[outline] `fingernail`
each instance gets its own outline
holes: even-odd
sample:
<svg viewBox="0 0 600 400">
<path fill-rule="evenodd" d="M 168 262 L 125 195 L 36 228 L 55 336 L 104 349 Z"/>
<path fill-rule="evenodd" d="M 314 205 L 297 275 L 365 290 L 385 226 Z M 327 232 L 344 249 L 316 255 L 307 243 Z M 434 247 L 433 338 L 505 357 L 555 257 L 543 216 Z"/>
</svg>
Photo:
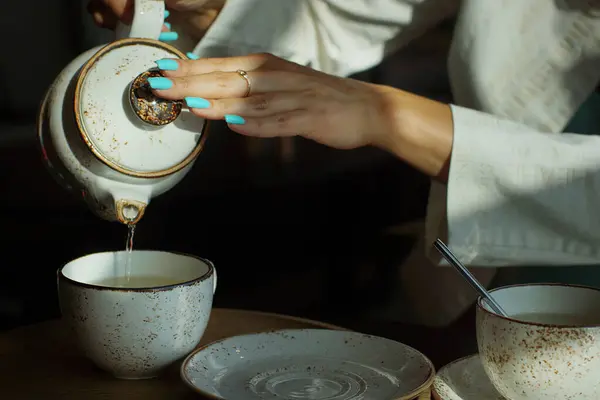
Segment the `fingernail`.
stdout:
<svg viewBox="0 0 600 400">
<path fill-rule="evenodd" d="M 186 53 L 186 55 L 189 59 L 194 60 L 198 60 L 199 58 L 199 56 L 191 52 L 187 52 L 189 53 Z"/>
<path fill-rule="evenodd" d="M 173 86 L 173 82 L 170 79 L 162 77 L 151 77 L 147 79 L 147 80 L 149 84 L 152 89 L 163 90 L 169 89 Z"/>
<path fill-rule="evenodd" d="M 234 115 L 225 115 L 225 120 L 228 124 L 237 125 L 242 125 L 246 122 L 244 118 L 240 116 Z"/>
<path fill-rule="evenodd" d="M 155 61 L 155 62 L 157 66 L 160 70 L 170 71 L 174 71 L 178 69 L 179 65 L 177 61 L 172 59 L 163 59 Z"/>
<path fill-rule="evenodd" d="M 170 12 L 167 10 L 165 10 L 164 13 L 164 17 L 165 19 L 169 17 L 170 16 Z"/>
<path fill-rule="evenodd" d="M 185 97 L 185 101 L 188 107 L 192 108 L 205 109 L 210 107 L 210 102 L 207 100 L 202 98 L 196 97 Z"/>
<path fill-rule="evenodd" d="M 164 22 L 165 27 L 169 30 L 171 30 L 171 24 L 168 22 Z"/>
<path fill-rule="evenodd" d="M 161 32 L 159 36 L 159 40 L 164 41 L 174 41 L 178 39 L 178 33 L 174 31 L 170 31 L 168 32 Z"/>
</svg>

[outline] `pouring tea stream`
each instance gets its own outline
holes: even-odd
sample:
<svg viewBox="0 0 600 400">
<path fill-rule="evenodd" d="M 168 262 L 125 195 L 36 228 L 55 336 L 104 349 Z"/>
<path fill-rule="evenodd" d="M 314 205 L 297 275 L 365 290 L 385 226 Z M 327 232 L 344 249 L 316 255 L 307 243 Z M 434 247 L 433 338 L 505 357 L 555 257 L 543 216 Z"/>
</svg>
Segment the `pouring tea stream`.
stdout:
<svg viewBox="0 0 600 400">
<path fill-rule="evenodd" d="M 135 0 L 132 26 L 120 25 L 117 31 L 118 39 L 104 46 L 99 46 L 80 55 L 64 68 L 45 95 L 38 118 L 38 137 L 45 164 L 56 178 L 64 187 L 81 195 L 92 210 L 101 218 L 129 225 L 139 222 L 152 198 L 169 190 L 183 179 L 202 150 L 206 137 L 208 123 L 182 107 L 182 102 L 156 98 L 148 88 L 147 77 L 160 74 L 155 68 L 155 61 L 164 58 L 186 59 L 185 54 L 172 46 L 158 41 L 164 19 L 164 2 L 155 0 Z"/>
</svg>

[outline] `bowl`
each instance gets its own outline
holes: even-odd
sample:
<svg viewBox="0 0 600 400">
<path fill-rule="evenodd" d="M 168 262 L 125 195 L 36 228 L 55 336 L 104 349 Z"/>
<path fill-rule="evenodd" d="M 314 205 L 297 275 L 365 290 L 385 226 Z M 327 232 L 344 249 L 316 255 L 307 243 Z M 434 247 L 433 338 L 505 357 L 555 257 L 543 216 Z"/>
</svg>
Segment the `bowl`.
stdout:
<svg viewBox="0 0 600 400">
<path fill-rule="evenodd" d="M 144 250 L 135 250 L 130 253 L 125 251 L 89 254 L 68 263 L 58 271 L 58 292 L 63 319 L 70 328 L 74 345 L 78 346 L 87 357 L 102 369 L 121 379 L 142 379 L 156 377 L 171 365 L 191 352 L 198 344 L 208 324 L 216 283 L 216 272 L 211 262 L 194 256 L 167 252 Z"/>
<path fill-rule="evenodd" d="M 489 291 L 509 316 L 505 317 L 494 312 L 481 297 L 477 302 L 477 340 L 480 357 L 486 373 L 497 390 L 505 397 L 512 400 L 526 399 L 530 400 L 567 399 L 577 400 L 600 399 L 600 290 L 591 287 L 557 284 L 529 284 L 503 287 Z"/>
</svg>

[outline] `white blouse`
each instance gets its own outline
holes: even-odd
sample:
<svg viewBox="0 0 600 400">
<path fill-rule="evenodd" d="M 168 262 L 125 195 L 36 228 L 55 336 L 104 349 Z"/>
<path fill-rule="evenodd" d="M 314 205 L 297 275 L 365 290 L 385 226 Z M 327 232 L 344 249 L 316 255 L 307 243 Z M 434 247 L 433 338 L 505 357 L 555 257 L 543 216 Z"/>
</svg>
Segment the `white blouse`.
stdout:
<svg viewBox="0 0 600 400">
<path fill-rule="evenodd" d="M 268 52 L 331 74 L 346 76 L 372 67 L 444 19 L 459 12 L 448 63 L 449 74 L 456 105 L 452 107 L 454 126 L 454 141 L 448 185 L 432 183 L 426 223 L 420 241 L 398 272 L 398 298 L 390 303 L 387 317 L 433 326 L 446 325 L 457 318 L 472 304 L 476 297 L 460 276 L 448 268 L 437 268 L 439 259 L 430 246 L 435 237 L 442 237 L 485 286 L 489 285 L 496 272 L 496 266 L 515 265 L 598 264 L 600 260 L 600 137 L 564 134 L 558 135 L 600 80 L 600 1 L 503 0 L 227 0 L 226 7 L 194 51 L 202 57 L 216 57 Z"/>
<path fill-rule="evenodd" d="M 222 13 L 194 51 L 201 56 L 239 55 L 255 52 L 268 52 L 332 74 L 346 76 L 379 64 L 382 59 L 460 8 L 458 21 L 449 58 L 449 71 L 456 104 L 496 115 L 492 116 L 454 106 L 454 144 L 448 185 L 433 184 L 427 223 L 429 240 L 440 234 L 463 261 L 473 265 L 486 266 L 537 264 L 600 263 L 600 137 L 563 134 L 555 137 L 549 134 L 559 133 L 600 80 L 600 5 L 594 1 L 596 9 L 580 10 L 575 7 L 583 2 L 540 0 L 305 0 L 228 0 Z"/>
</svg>

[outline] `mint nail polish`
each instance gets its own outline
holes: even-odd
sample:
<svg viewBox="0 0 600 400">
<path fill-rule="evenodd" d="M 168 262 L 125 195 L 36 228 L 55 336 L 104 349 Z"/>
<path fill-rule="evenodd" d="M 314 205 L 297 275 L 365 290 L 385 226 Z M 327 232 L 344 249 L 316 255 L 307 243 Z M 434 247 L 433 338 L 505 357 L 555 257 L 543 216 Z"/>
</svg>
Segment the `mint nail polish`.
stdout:
<svg viewBox="0 0 600 400">
<path fill-rule="evenodd" d="M 147 79 L 147 80 L 149 84 L 152 89 L 163 90 L 164 90 L 172 88 L 173 84 L 173 83 L 170 79 L 162 77 L 151 77 Z"/>
<path fill-rule="evenodd" d="M 173 31 L 168 31 L 170 32 L 161 32 L 159 36 L 159 40 L 164 41 L 174 41 L 178 39 L 178 33 Z"/>
<path fill-rule="evenodd" d="M 170 30 L 171 30 L 171 24 L 168 22 L 164 22 L 165 27 Z"/>
<path fill-rule="evenodd" d="M 244 118 L 240 116 L 234 115 L 225 115 L 225 120 L 228 124 L 237 125 L 242 125 L 246 122 Z"/>
<path fill-rule="evenodd" d="M 209 108 L 211 103 L 207 100 L 202 98 L 196 97 L 185 97 L 185 101 L 187 106 L 191 108 L 204 109 Z"/>
<path fill-rule="evenodd" d="M 199 56 L 191 52 L 187 52 L 189 53 L 186 53 L 186 55 L 189 59 L 194 60 L 198 60 L 199 58 Z"/>
<path fill-rule="evenodd" d="M 172 59 L 163 59 L 155 61 L 155 62 L 157 66 L 160 70 L 170 71 L 174 71 L 178 69 L 179 65 L 177 61 Z"/>
<path fill-rule="evenodd" d="M 170 16 L 170 12 L 167 10 L 165 10 L 164 13 L 164 17 L 165 19 L 169 17 Z"/>
</svg>

